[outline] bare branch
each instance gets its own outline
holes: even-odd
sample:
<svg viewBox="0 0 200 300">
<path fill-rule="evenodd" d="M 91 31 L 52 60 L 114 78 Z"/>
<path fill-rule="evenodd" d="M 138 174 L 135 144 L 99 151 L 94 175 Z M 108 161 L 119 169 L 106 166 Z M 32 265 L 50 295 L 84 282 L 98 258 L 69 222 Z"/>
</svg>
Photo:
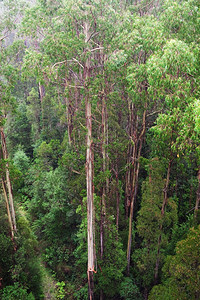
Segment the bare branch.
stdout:
<svg viewBox="0 0 200 300">
<path fill-rule="evenodd" d="M 100 33 L 98 32 L 92 32 L 88 40 L 87 41 L 87 42 L 91 41 L 89 40 Z"/>
<path fill-rule="evenodd" d="M 77 59 L 73 58 L 73 61 L 77 62 L 83 69 L 84 67 Z"/>
<path fill-rule="evenodd" d="M 163 110 L 159 110 L 157 111 L 156 111 L 147 115 L 147 117 L 148 117 L 161 112 Z"/>
<path fill-rule="evenodd" d="M 68 61 L 66 60 L 63 61 L 55 63 L 52 67 L 53 68 L 57 65 L 62 64 Z"/>
<path fill-rule="evenodd" d="M 81 88 L 79 89 L 83 88 L 84 90 L 84 86 L 80 86 L 76 85 L 77 86 L 70 85 L 68 84 L 69 87 L 76 88 Z"/>
<path fill-rule="evenodd" d="M 81 173 L 71 168 L 69 169 L 74 173 L 81 175 Z"/>
<path fill-rule="evenodd" d="M 95 48 L 91 50 L 89 51 L 92 52 L 93 52 L 97 50 L 103 50 L 105 48 L 103 47 L 97 47 L 99 48 Z"/>
<path fill-rule="evenodd" d="M 6 35 L 2 37 L 1 36 L 0 41 L 1 41 L 7 37 L 9 35 Z"/>
</svg>

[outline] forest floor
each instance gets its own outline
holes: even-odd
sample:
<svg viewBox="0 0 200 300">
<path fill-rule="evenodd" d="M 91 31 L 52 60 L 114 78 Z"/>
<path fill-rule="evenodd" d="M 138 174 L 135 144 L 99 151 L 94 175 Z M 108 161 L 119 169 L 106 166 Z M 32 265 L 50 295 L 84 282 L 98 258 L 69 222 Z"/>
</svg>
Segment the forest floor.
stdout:
<svg viewBox="0 0 200 300">
<path fill-rule="evenodd" d="M 40 266 L 41 264 L 42 278 L 42 282 L 44 297 L 45 300 L 51 299 L 52 300 L 57 299 L 56 294 L 56 282 L 49 271 L 47 269 L 41 259 Z"/>
</svg>

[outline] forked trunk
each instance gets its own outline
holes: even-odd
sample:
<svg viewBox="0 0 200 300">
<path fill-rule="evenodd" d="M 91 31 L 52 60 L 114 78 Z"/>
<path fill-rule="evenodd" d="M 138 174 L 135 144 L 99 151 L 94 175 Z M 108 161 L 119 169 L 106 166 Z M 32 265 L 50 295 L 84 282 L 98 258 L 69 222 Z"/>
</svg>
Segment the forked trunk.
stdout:
<svg viewBox="0 0 200 300">
<path fill-rule="evenodd" d="M 132 164 L 133 162 L 133 178 L 132 185 L 131 202 L 130 206 L 129 223 L 129 224 L 128 244 L 127 249 L 127 273 L 129 276 L 130 268 L 131 247 L 132 239 L 132 227 L 133 215 L 134 207 L 136 199 L 138 187 L 138 180 L 140 165 L 140 159 L 143 142 L 143 138 L 145 133 L 146 125 L 146 110 L 147 104 L 145 104 L 145 111 L 143 112 L 143 116 L 142 129 L 138 138 L 137 139 L 137 134 L 135 133 L 132 140 L 134 144 L 133 151 Z"/>
</svg>

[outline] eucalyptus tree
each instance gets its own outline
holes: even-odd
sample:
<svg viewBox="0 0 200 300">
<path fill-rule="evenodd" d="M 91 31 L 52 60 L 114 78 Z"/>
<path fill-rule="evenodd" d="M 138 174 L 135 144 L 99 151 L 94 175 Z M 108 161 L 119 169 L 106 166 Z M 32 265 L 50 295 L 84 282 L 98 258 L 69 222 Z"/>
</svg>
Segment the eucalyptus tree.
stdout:
<svg viewBox="0 0 200 300">
<path fill-rule="evenodd" d="M 167 172 L 166 181 L 164 189 L 163 202 L 161 211 L 161 215 L 164 216 L 168 198 L 168 192 L 170 181 L 170 175 L 173 162 L 177 157 L 188 153 L 197 147 L 198 136 L 194 134 L 194 128 L 195 124 L 194 120 L 194 116 L 191 111 L 195 101 L 195 97 L 196 55 L 188 45 L 181 41 L 172 39 L 174 40 L 169 40 L 160 52 L 152 57 L 148 62 L 148 67 L 149 91 L 155 98 L 164 98 L 166 107 L 165 109 L 165 113 L 161 113 L 156 120 L 157 125 L 152 129 L 157 142 L 156 146 L 162 157 L 165 158 L 167 166 Z M 158 251 L 157 260 L 155 268 L 155 280 L 157 280 L 158 276 L 161 234 L 158 240 Z"/>
<path fill-rule="evenodd" d="M 110 51 L 109 44 L 116 30 L 115 25 L 117 21 L 116 4 L 105 2 L 98 3 L 98 1 L 90 2 L 80 1 L 76 3 L 73 1 L 64 1 L 58 3 L 58 9 L 44 3 L 29 10 L 23 24 L 23 33 L 34 36 L 36 45 L 34 50 L 27 49 L 27 53 L 24 60 L 24 70 L 27 76 L 34 75 L 38 83 L 40 92 L 42 87 L 47 93 L 50 86 L 56 85 L 57 89 L 56 93 L 61 100 L 61 104 L 65 103 L 67 115 L 67 125 L 69 146 L 76 146 L 76 141 L 73 137 L 73 129 L 75 116 L 85 103 L 85 115 L 86 125 L 85 129 L 86 137 L 86 182 L 87 196 L 88 218 L 88 268 L 89 298 L 93 299 L 93 275 L 95 263 L 94 246 L 94 215 L 93 192 L 94 192 L 93 179 L 94 156 L 93 151 L 94 144 L 92 136 L 92 102 L 95 93 L 102 103 L 102 142 L 103 172 L 107 171 L 105 163 L 106 157 L 105 149 L 106 135 L 106 93 L 107 93 L 104 82 L 101 90 L 94 84 L 96 78 L 101 75 L 104 79 L 104 64 Z M 102 192 L 102 206 L 105 207 L 105 191 Z M 42 91 L 40 93 L 41 102 L 46 97 Z M 102 242 L 102 252 L 103 250 L 103 236 L 101 236 Z"/>
<path fill-rule="evenodd" d="M 199 44 L 200 31 L 199 20 L 200 11 L 199 10 L 199 0 L 180 1 L 182 2 L 177 1 L 169 0 L 168 1 L 164 1 L 164 3 L 159 17 L 162 23 L 169 38 L 175 38 L 183 41 L 188 44 Z"/>
<path fill-rule="evenodd" d="M 199 265 L 199 246 L 198 248 L 200 229 L 200 225 L 196 228 L 192 227 L 189 231 L 186 238 L 178 242 L 176 248 L 176 252 L 174 256 L 168 256 L 166 260 L 165 264 L 163 268 L 163 272 L 165 276 L 165 280 L 161 284 L 154 287 L 151 292 L 149 296 L 149 300 L 158 299 L 189 299 L 198 299 L 200 294 L 199 283 L 199 268 L 193 267 Z"/>
<path fill-rule="evenodd" d="M 160 246 L 160 262 L 164 262 L 164 250 L 169 242 L 171 237 L 171 231 L 177 223 L 177 205 L 173 198 L 168 198 L 168 204 L 164 217 L 160 212 L 163 200 L 163 189 L 165 182 L 164 176 L 165 170 L 165 166 L 162 161 L 157 158 L 149 160 L 148 167 L 148 176 L 142 185 L 142 196 L 141 207 L 137 216 L 137 233 L 142 240 L 142 247 L 134 250 L 132 257 L 135 266 L 141 276 L 142 286 L 144 290 L 144 296 L 146 300 L 148 298 L 148 294 L 154 284 L 155 266 L 157 258 L 157 244 L 162 231 L 162 242 Z"/>
<path fill-rule="evenodd" d="M 126 210 L 126 218 L 129 214 L 129 228 L 127 252 L 127 268 L 128 274 L 130 267 L 131 250 L 132 236 L 132 225 L 134 208 L 136 200 L 138 188 L 138 182 L 140 166 L 140 159 L 145 139 L 147 119 L 150 113 L 156 114 L 159 108 L 159 101 L 152 101 L 152 98 L 149 94 L 148 90 L 149 82 L 148 84 L 147 62 L 154 52 L 160 48 L 164 42 L 164 37 L 162 25 L 152 16 L 147 16 L 139 17 L 128 15 L 123 23 L 120 36 L 121 40 L 121 56 L 123 55 L 125 62 L 128 66 L 127 79 L 129 88 L 129 92 L 127 94 L 128 118 L 128 128 L 127 133 L 129 141 L 127 160 L 126 189 L 126 200 L 125 204 Z"/>
</svg>

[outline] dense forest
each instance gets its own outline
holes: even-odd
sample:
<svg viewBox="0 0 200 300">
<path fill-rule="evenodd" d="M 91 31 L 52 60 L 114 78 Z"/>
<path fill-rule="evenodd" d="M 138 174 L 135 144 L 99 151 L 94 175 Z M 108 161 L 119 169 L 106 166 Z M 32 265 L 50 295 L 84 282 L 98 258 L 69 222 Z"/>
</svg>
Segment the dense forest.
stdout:
<svg viewBox="0 0 200 300">
<path fill-rule="evenodd" d="M 0 160 L 0 300 L 74 299 L 127 300 L 187 300 L 200 299 L 200 105 L 199 94 L 200 80 L 200 1 L 196 0 L 51 0 L 24 1 L 0 0 L 0 131 L 1 135 Z"/>
</svg>

